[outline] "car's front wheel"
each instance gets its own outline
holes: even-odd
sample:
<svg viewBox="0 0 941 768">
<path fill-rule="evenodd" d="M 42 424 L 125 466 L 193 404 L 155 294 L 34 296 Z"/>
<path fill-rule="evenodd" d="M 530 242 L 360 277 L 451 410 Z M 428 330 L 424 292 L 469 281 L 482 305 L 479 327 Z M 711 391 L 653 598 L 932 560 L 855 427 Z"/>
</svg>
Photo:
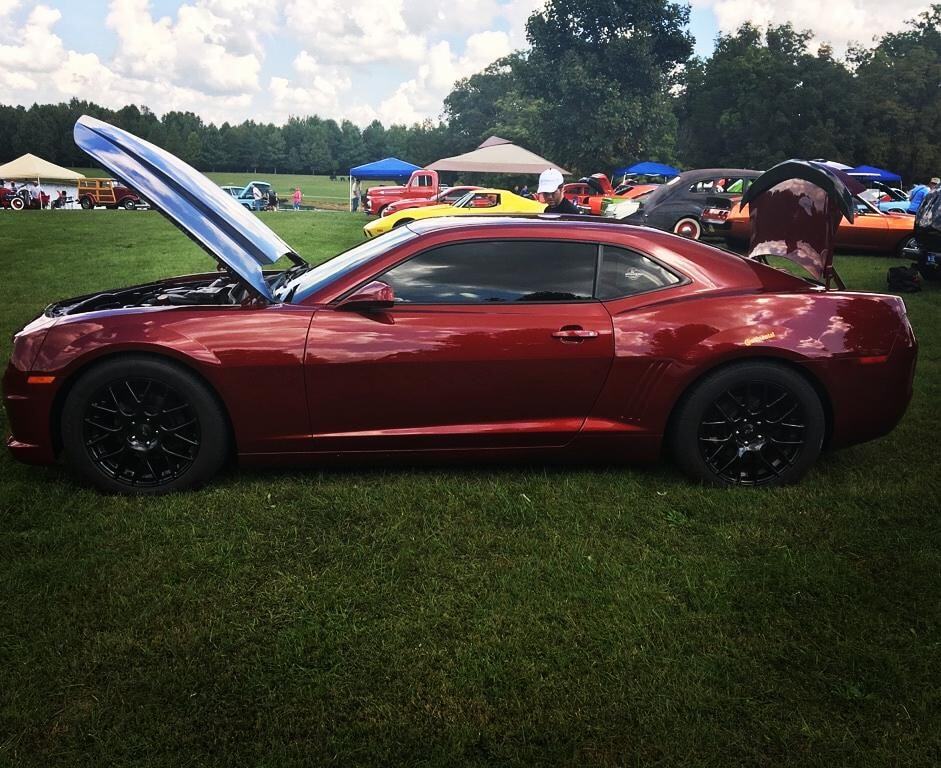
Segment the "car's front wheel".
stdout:
<svg viewBox="0 0 941 768">
<path fill-rule="evenodd" d="M 136 206 L 135 201 L 131 198 L 125 198 L 121 204 L 124 209 L 129 210 L 134 210 Z"/>
<path fill-rule="evenodd" d="M 799 373 L 783 365 L 765 361 L 733 364 L 708 375 L 694 386 L 681 403 L 671 423 L 670 441 L 677 463 L 694 478 L 710 484 L 733 486 L 776 486 L 795 482 L 803 476 L 820 454 L 825 434 L 825 415 L 820 398 L 812 385 Z"/>
<path fill-rule="evenodd" d="M 173 362 L 147 357 L 120 357 L 100 363 L 81 376 L 67 396 L 62 413 L 62 440 L 68 465 L 102 490 L 123 493 L 156 494 L 189 489 L 206 482 L 220 469 L 226 458 L 229 442 L 227 420 L 214 395 L 198 377 Z"/>
<path fill-rule="evenodd" d="M 25 204 L 21 197 L 13 197 L 10 201 L 10 208 L 13 210 L 20 211 L 25 208 Z"/>
</svg>

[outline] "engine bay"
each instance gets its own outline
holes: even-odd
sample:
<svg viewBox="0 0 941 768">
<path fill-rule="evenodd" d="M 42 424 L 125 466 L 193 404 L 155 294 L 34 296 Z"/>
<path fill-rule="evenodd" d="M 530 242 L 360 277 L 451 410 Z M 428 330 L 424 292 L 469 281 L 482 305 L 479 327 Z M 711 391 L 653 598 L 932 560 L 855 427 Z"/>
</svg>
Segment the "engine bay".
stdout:
<svg viewBox="0 0 941 768">
<path fill-rule="evenodd" d="M 173 306 L 213 306 L 240 305 L 250 298 L 249 292 L 237 281 L 227 275 L 211 280 L 190 281 L 180 284 L 152 284 L 105 292 L 66 300 L 50 305 L 44 314 L 53 317 L 105 310 L 150 307 Z"/>
</svg>

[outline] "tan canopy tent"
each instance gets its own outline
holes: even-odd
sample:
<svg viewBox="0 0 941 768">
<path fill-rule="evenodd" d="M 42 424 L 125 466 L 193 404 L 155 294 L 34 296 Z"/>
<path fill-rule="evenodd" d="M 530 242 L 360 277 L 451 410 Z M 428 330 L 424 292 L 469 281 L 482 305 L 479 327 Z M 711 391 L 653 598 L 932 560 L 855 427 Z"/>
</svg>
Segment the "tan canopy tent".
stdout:
<svg viewBox="0 0 941 768">
<path fill-rule="evenodd" d="M 527 174 L 538 174 L 550 167 L 558 168 L 566 176 L 569 172 L 552 162 L 507 140 L 493 135 L 476 149 L 461 155 L 441 159 L 427 166 L 429 170 L 486 173 Z"/>
<path fill-rule="evenodd" d="M 75 183 L 81 179 L 85 179 L 84 175 L 44 160 L 32 154 L 28 153 L 16 159 L 0 166 L 0 179 L 7 181 L 59 181 Z"/>
</svg>

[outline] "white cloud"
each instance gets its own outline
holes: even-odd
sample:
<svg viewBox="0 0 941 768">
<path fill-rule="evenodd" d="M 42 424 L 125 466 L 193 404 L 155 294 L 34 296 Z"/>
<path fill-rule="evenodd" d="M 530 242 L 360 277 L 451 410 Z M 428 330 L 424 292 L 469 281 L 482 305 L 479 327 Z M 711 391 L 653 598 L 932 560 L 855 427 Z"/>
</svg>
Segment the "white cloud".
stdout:
<svg viewBox="0 0 941 768">
<path fill-rule="evenodd" d="M 842 52 L 851 42 L 867 46 L 871 45 L 874 38 L 903 28 L 907 20 L 915 17 L 930 6 L 923 0 L 896 0 L 890 3 L 879 0 L 833 0 L 823 3 L 818 0 L 759 0 L 750 4 L 738 0 L 691 0 L 693 7 L 710 9 L 716 18 L 719 29 L 724 32 L 732 32 L 745 22 L 761 25 L 790 23 L 798 30 L 808 29 L 814 32 L 816 43 L 829 43 Z"/>
<path fill-rule="evenodd" d="M 409 30 L 402 14 L 403 0 L 358 0 L 352 3 L 341 0 L 287 0 L 284 11 L 286 30 L 309 49 L 316 51 L 318 59 L 328 63 L 339 63 L 351 65 L 362 65 L 375 62 L 419 62 L 427 47 L 426 38 Z"/>
<path fill-rule="evenodd" d="M 419 65 L 416 77 L 402 83 L 392 95 L 380 103 L 378 112 L 383 122 L 412 124 L 440 112 L 443 100 L 448 94 L 456 81 L 479 71 L 496 59 L 511 52 L 510 39 L 507 33 L 487 31 L 471 35 L 466 42 L 464 54 L 459 56 L 452 53 L 449 42 L 443 41 L 429 48 L 424 64 Z"/>
<path fill-rule="evenodd" d="M 429 3 L 419 0 L 182 0 L 171 14 L 159 15 L 150 0 L 110 0 L 100 28 L 114 34 L 114 45 L 68 38 L 68 45 L 56 31 L 64 16 L 87 12 L 78 6 L 58 0 L 31 1 L 8 0 L 0 6 L 0 58 L 20 64 L 0 70 L 0 102 L 22 104 L 50 102 L 76 97 L 114 108 L 131 103 L 146 105 L 158 114 L 171 110 L 190 110 L 213 122 L 253 119 L 282 121 L 292 114 L 350 119 L 362 126 L 374 119 L 408 124 L 441 114 L 442 101 L 457 80 L 478 71 L 494 60 L 525 44 L 524 21 L 544 0 L 454 0 Z M 275 44 L 291 53 L 290 67 L 271 52 Z"/>
<path fill-rule="evenodd" d="M 247 22 L 242 5 L 235 5 L 221 16 L 213 9 L 219 4 L 209 0 L 192 5 L 184 4 L 179 7 L 175 23 L 170 17 L 152 18 L 148 0 L 112 0 L 106 22 L 119 38 L 115 66 L 125 73 L 157 82 L 170 83 L 199 88 L 213 94 L 232 95 L 258 90 L 262 53 L 250 50 L 242 54 L 234 51 L 257 47 L 252 38 L 251 27 L 239 27 Z"/>
</svg>

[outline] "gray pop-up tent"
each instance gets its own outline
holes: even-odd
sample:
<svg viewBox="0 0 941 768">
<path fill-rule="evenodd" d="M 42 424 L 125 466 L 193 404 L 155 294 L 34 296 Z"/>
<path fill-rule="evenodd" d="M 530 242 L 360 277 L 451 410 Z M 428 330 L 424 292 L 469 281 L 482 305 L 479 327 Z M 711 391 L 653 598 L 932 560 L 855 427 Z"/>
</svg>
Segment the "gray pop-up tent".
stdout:
<svg viewBox="0 0 941 768">
<path fill-rule="evenodd" d="M 550 167 L 557 168 L 566 176 L 570 173 L 557 164 L 509 141 L 493 135 L 476 149 L 461 155 L 441 159 L 427 166 L 429 170 L 483 173 L 525 174 L 538 174 Z"/>
</svg>

